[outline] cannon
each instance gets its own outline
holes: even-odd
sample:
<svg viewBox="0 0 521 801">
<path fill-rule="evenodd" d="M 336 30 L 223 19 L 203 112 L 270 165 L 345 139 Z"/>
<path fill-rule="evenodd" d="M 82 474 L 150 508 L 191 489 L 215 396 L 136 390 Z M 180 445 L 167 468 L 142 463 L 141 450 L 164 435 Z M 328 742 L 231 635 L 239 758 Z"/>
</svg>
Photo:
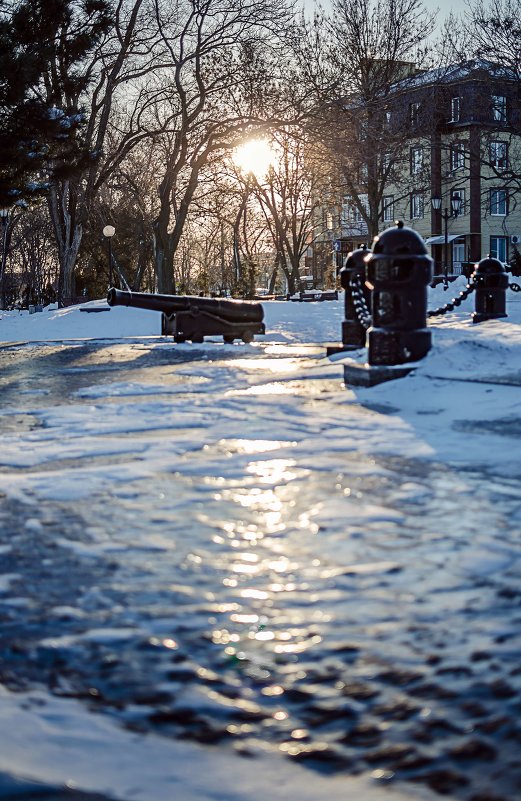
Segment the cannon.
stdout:
<svg viewBox="0 0 521 801">
<path fill-rule="evenodd" d="M 262 305 L 256 302 L 207 298 L 195 296 L 185 296 L 154 294 L 125 291 L 111 287 L 106 300 L 109 306 L 123 306 L 153 310 L 161 313 L 161 335 L 173 335 L 175 342 L 189 341 L 196 343 L 202 343 L 205 336 L 222 335 L 224 342 L 230 343 L 239 338 L 246 343 L 252 342 L 255 334 L 265 334 L 265 327 L 263 321 L 264 314 Z"/>
</svg>

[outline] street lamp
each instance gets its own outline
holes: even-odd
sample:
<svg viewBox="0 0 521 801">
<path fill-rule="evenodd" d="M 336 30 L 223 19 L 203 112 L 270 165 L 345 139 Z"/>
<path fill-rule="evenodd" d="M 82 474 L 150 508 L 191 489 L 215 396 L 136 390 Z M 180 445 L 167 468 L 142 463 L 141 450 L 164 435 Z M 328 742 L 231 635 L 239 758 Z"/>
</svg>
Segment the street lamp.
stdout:
<svg viewBox="0 0 521 801">
<path fill-rule="evenodd" d="M 1 271 L 1 299 L 2 309 L 6 308 L 5 276 L 6 270 L 7 246 L 7 239 L 10 208 L 0 208 L 0 217 L 2 225 L 2 246 Z"/>
<path fill-rule="evenodd" d="M 447 286 L 448 264 L 448 220 L 452 217 L 457 218 L 461 210 L 462 204 L 462 197 L 458 194 L 454 194 L 451 199 L 451 211 L 445 208 L 443 212 L 441 210 L 442 200 L 441 196 L 432 196 L 431 201 L 432 207 L 435 211 L 439 212 L 441 217 L 444 222 L 444 265 L 443 269 L 445 286 Z"/>
<path fill-rule="evenodd" d="M 108 244 L 108 250 L 109 272 L 109 289 L 112 285 L 112 238 L 115 233 L 115 227 L 111 225 L 106 225 L 103 229 L 103 235 L 107 238 Z"/>
</svg>

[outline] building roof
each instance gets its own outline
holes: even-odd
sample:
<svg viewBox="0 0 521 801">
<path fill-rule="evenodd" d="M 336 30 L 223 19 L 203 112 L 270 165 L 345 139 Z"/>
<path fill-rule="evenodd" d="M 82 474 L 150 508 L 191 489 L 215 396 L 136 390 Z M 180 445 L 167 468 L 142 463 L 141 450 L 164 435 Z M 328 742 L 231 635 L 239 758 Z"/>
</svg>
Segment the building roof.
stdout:
<svg viewBox="0 0 521 801">
<path fill-rule="evenodd" d="M 475 59 L 459 64 L 447 65 L 415 74 L 394 84 L 394 91 L 408 90 L 425 86 L 440 84 L 449 84 L 461 81 L 480 73 L 485 73 L 488 78 L 503 80 L 514 80 L 518 77 L 512 69 L 483 59 Z"/>
</svg>

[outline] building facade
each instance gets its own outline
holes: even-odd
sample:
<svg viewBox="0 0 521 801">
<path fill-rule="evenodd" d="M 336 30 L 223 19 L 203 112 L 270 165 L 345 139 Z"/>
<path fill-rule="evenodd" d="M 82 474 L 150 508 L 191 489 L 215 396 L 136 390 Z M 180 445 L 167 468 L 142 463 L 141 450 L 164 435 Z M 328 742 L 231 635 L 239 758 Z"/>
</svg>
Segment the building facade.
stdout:
<svg viewBox="0 0 521 801">
<path fill-rule="evenodd" d="M 521 209 L 517 176 L 521 174 L 521 122 L 518 81 L 505 70 L 488 62 L 474 61 L 467 64 L 417 74 L 397 84 L 387 99 L 386 116 L 390 130 L 406 132 L 394 176 L 382 191 L 379 227 L 381 231 L 398 219 L 416 230 L 424 239 L 434 259 L 436 274 L 471 273 L 473 264 L 489 254 L 508 262 L 521 239 Z M 355 209 L 349 198 L 344 198 L 342 218 L 340 222 L 341 237 L 357 246 L 363 242 L 367 229 L 359 209 Z"/>
</svg>

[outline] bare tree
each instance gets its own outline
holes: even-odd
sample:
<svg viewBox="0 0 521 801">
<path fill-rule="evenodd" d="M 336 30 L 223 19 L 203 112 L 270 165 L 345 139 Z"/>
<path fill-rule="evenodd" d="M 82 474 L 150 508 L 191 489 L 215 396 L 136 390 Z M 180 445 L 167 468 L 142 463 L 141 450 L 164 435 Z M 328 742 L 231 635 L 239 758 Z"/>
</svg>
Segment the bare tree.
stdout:
<svg viewBox="0 0 521 801">
<path fill-rule="evenodd" d="M 147 108 L 146 93 L 140 86 L 140 81 L 159 64 L 157 43 L 147 24 L 145 0 L 118 0 L 114 12 L 114 25 L 81 67 L 84 79 L 82 91 L 67 95 L 67 84 L 61 84 L 54 79 L 60 68 L 60 50 L 58 46 L 51 53 L 47 78 L 48 87 L 60 104 L 83 114 L 86 120 L 82 144 L 87 156 L 83 171 L 52 182 L 48 202 L 58 251 L 60 267 L 59 299 L 70 297 L 73 293 L 73 275 L 84 230 L 93 203 L 100 188 L 135 145 L 150 134 L 146 114 Z M 125 125 L 112 140 L 110 150 L 106 149 L 107 137 L 114 111 L 118 104 L 125 107 Z M 60 34 L 66 40 L 69 31 L 65 28 Z"/>
<path fill-rule="evenodd" d="M 108 219 L 116 229 L 113 252 L 117 255 L 117 263 L 123 272 L 124 278 L 133 291 L 141 291 L 144 284 L 150 288 L 155 286 L 153 255 L 153 221 L 157 212 L 156 180 L 157 155 L 154 141 L 152 137 L 138 143 L 100 188 L 90 210 L 83 251 L 80 257 L 80 267 L 83 267 L 84 257 L 99 249 L 99 243 L 103 240 L 102 231 Z M 104 272 L 103 283 L 98 286 L 98 292 L 106 290 L 108 273 Z M 110 130 L 108 138 L 108 149 L 111 145 L 112 134 Z M 102 261 L 108 265 L 108 260 L 104 257 Z"/>
<path fill-rule="evenodd" d="M 154 227 L 156 243 L 156 270 L 159 291 L 175 292 L 174 255 L 179 244 L 191 205 L 196 197 L 202 171 L 217 158 L 233 149 L 242 137 L 266 126 L 267 118 L 263 100 L 274 90 L 277 52 L 273 46 L 289 23 L 290 15 L 284 5 L 273 0 L 183 0 L 173 8 L 155 0 L 156 22 L 172 68 L 169 80 L 158 89 L 157 102 L 168 121 L 169 131 L 161 143 L 163 164 L 158 190 L 160 206 Z"/>
<path fill-rule="evenodd" d="M 407 126 L 393 124 L 391 118 L 400 101 L 395 86 L 414 76 L 428 61 L 427 39 L 433 28 L 434 16 L 426 10 L 420 0 L 333 0 L 331 15 L 316 14 L 313 21 L 304 23 L 304 33 L 296 50 L 304 80 L 313 93 L 314 108 L 309 108 L 313 129 L 330 147 L 341 176 L 340 194 L 348 196 L 367 227 L 369 238 L 375 236 L 379 228 L 383 195 L 389 183 L 398 184 L 402 175 L 404 145 L 411 133 Z"/>
<path fill-rule="evenodd" d="M 289 293 L 294 293 L 299 287 L 301 261 L 306 251 L 324 232 L 317 213 L 323 203 L 323 199 L 329 183 L 329 173 L 323 147 L 304 136 L 300 129 L 288 127 L 272 133 L 271 145 L 275 156 L 266 176 L 249 175 L 250 188 L 260 204 L 267 228 L 270 233 L 276 258 L 275 267 L 280 268 L 284 274 Z"/>
<path fill-rule="evenodd" d="M 472 2 L 467 2 L 463 16 L 463 30 L 466 34 L 463 40 L 465 44 L 467 57 L 476 57 L 489 60 L 495 63 L 500 64 L 519 80 L 521 80 L 521 0 L 490 0 L 486 2 L 482 0 L 476 0 Z"/>
<path fill-rule="evenodd" d="M 476 87 L 472 101 L 472 107 L 466 111 L 467 120 L 472 122 L 472 130 L 467 134 L 465 145 L 465 161 L 472 169 L 474 183 L 479 182 L 481 191 L 481 208 L 479 212 L 481 218 L 489 217 L 491 206 L 491 189 L 498 188 L 506 193 L 508 213 L 503 219 L 504 236 L 510 232 L 511 213 L 519 209 L 519 192 L 521 188 L 521 118 L 519 110 L 519 91 L 521 83 L 521 0 L 468 0 L 459 15 L 452 14 L 447 20 L 441 34 L 446 62 L 459 67 L 460 75 L 467 74 L 467 80 L 472 79 Z"/>
<path fill-rule="evenodd" d="M 480 158 L 483 183 L 500 180 L 503 187 L 510 191 L 510 212 L 517 204 L 517 196 L 521 186 L 521 118 L 518 106 L 519 91 L 521 87 L 521 0 L 476 0 L 467 4 L 459 27 L 462 31 L 461 38 L 454 43 L 456 52 L 460 59 L 468 57 L 481 61 L 487 91 L 484 95 L 484 108 L 475 110 L 485 119 L 493 121 L 488 131 L 484 131 L 481 140 Z M 499 96 L 505 94 L 505 106 L 503 110 L 491 108 L 490 97 Z"/>
</svg>

